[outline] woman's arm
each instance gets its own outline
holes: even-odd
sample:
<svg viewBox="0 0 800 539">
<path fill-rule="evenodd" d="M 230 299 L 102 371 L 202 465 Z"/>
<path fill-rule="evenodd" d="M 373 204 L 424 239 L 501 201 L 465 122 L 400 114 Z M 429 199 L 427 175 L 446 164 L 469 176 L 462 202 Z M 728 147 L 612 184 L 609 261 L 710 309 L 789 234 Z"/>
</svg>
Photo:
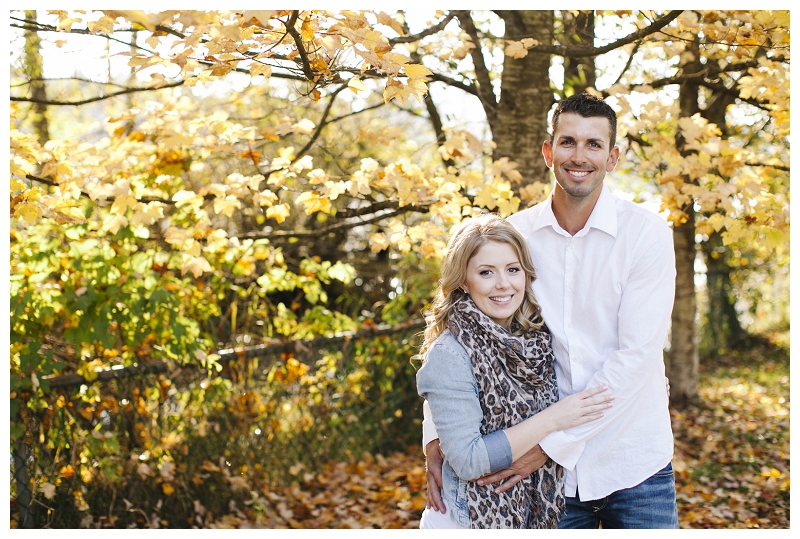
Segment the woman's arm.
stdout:
<svg viewBox="0 0 800 539">
<path fill-rule="evenodd" d="M 604 415 L 602 411 L 611 407 L 614 397 L 610 395 L 600 395 L 608 389 L 607 385 L 585 390 L 557 402 L 531 417 L 505 430 L 512 452 L 512 460 L 516 461 L 537 445 L 544 437 L 553 432 L 566 429 L 599 419 Z"/>
<path fill-rule="evenodd" d="M 502 430 L 483 436 L 480 431 L 483 414 L 478 397 L 477 388 L 467 354 L 455 339 L 447 334 L 431 347 L 423 364 L 417 374 L 417 386 L 419 394 L 429 403 L 443 452 L 448 462 L 458 476 L 465 480 L 472 480 L 492 471 L 504 468 L 512 464 L 511 451 L 506 435 Z"/>
</svg>

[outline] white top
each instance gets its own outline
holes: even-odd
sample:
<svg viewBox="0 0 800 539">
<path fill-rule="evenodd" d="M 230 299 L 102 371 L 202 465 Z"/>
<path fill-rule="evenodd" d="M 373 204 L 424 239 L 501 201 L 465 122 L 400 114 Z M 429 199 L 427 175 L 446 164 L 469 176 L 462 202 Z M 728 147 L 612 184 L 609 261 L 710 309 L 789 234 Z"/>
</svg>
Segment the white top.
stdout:
<svg viewBox="0 0 800 539">
<path fill-rule="evenodd" d="M 637 485 L 667 465 L 673 456 L 673 442 L 664 375 L 663 349 L 666 345 L 675 289 L 675 260 L 671 228 L 659 216 L 630 202 L 618 199 L 604 186 L 586 226 L 573 237 L 559 226 L 552 211 L 552 193 L 546 201 L 508 218 L 526 238 L 537 274 L 533 287 L 546 323 L 552 334 L 559 390 L 561 398 L 590 387 L 608 385 L 615 398 L 614 404 L 600 420 L 549 435 L 539 444 L 548 455 L 567 469 L 565 491 L 567 496 L 575 496 L 578 485 L 581 500 L 599 499 L 621 489 Z M 423 426 L 423 447 L 437 437 L 426 405 Z"/>
</svg>

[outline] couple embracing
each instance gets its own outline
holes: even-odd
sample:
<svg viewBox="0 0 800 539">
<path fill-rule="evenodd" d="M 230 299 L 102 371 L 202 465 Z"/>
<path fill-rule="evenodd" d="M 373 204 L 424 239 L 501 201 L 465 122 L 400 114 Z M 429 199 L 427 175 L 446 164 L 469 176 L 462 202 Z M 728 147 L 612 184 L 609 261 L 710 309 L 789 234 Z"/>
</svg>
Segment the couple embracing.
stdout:
<svg viewBox="0 0 800 539">
<path fill-rule="evenodd" d="M 671 464 L 673 445 L 663 360 L 675 290 L 675 263 L 671 230 L 659 216 L 612 195 L 603 182 L 606 173 L 614 170 L 620 154 L 616 142 L 616 114 L 607 103 L 586 93 L 562 100 L 553 114 L 550 138 L 543 143 L 543 154 L 557 181 L 548 200 L 505 219 L 490 215 L 467 220 L 452 233 L 442 265 L 437 294 L 426 316 L 427 325 L 420 355 L 424 361 L 417 375 L 418 392 L 425 399 L 423 433 L 428 469 L 428 500 L 420 528 L 678 528 L 675 487 Z"/>
</svg>

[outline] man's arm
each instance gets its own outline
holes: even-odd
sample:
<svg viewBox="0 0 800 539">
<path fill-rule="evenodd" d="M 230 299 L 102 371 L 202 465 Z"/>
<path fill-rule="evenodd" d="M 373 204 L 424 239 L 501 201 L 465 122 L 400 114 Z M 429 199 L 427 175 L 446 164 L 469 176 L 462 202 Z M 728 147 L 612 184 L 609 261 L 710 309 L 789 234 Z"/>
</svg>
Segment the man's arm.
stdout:
<svg viewBox="0 0 800 539">
<path fill-rule="evenodd" d="M 510 467 L 481 477 L 477 482 L 481 486 L 497 482 L 506 481 L 494 490 L 499 494 L 509 489 L 518 482 L 537 470 L 546 463 L 549 458 L 539 444 L 531 449 L 527 454 L 513 462 Z M 669 379 L 665 376 L 665 381 L 667 397 L 670 398 L 670 388 Z M 430 486 L 431 481 L 430 476 L 428 481 Z M 439 486 L 441 486 L 441 479 L 439 479 Z"/>
<path fill-rule="evenodd" d="M 574 468 L 587 440 L 614 422 L 623 421 L 630 414 L 637 413 L 630 397 L 642 390 L 648 382 L 657 377 L 663 380 L 664 366 L 662 358 L 674 300 L 675 282 L 675 260 L 671 230 L 667 227 L 657 227 L 648 231 L 648 244 L 640 249 L 624 287 L 618 313 L 618 334 L 619 348 L 604 361 L 602 368 L 591 376 L 586 387 L 608 385 L 616 398 L 614 406 L 599 420 L 566 430 L 553 433 L 540 442 L 542 449 L 558 463 L 569 469 Z"/>
</svg>

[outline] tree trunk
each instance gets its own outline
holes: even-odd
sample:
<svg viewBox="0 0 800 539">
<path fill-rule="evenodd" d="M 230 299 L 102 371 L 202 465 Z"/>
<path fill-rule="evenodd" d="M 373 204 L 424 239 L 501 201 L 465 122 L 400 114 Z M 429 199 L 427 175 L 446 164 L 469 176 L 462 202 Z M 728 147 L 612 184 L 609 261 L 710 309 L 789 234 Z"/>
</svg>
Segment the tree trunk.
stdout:
<svg viewBox="0 0 800 539">
<path fill-rule="evenodd" d="M 694 283 L 694 266 L 697 250 L 695 239 L 695 214 L 692 199 L 684 209 L 688 220 L 673 229 L 676 264 L 676 288 L 672 319 L 672 339 L 667 368 L 667 375 L 670 380 L 672 405 L 681 408 L 697 400 L 698 395 L 697 390 L 699 359 L 696 320 L 697 308 L 696 293 Z M 680 117 L 690 117 L 699 111 L 698 99 L 699 87 L 695 80 L 690 78 L 690 82 L 685 83 L 681 86 L 679 94 Z M 691 74 L 700 72 L 703 68 L 699 61 L 699 52 L 696 42 L 688 44 L 686 50 L 681 57 L 681 68 L 684 73 Z M 684 149 L 685 141 L 680 133 L 676 137 L 676 143 L 682 155 L 688 155 L 692 152 Z M 691 182 L 687 176 L 684 181 Z"/>
<path fill-rule="evenodd" d="M 47 107 L 44 103 L 47 99 L 43 70 L 43 62 L 41 54 L 41 40 L 37 32 L 26 31 L 24 48 L 25 70 L 31 82 L 31 96 L 33 100 L 31 111 L 31 117 L 33 129 L 43 146 L 49 139 L 49 125 Z M 23 432 L 20 438 L 13 446 L 12 452 L 14 467 L 14 479 L 17 487 L 16 502 L 19 513 L 19 520 L 18 527 L 22 529 L 35 528 L 33 509 L 33 496 L 30 470 L 32 454 L 31 446 L 27 442 L 29 432 Z M 26 404 L 20 399 L 15 421 L 20 424 L 26 425 L 21 409 Z M 30 21 L 37 21 L 37 12 L 33 10 L 25 10 L 25 18 Z"/>
<path fill-rule="evenodd" d="M 730 249 L 723 244 L 721 234 L 715 231 L 707 241 L 701 244 L 707 269 L 706 285 L 708 301 L 705 325 L 702 329 L 704 349 L 704 355 L 714 355 L 725 349 L 729 350 L 748 339 L 748 333 L 741 327 L 735 307 L 736 299 L 733 294 L 731 278 L 732 269 L 729 264 Z M 714 91 L 707 98 L 708 105 L 701 113 L 708 121 L 718 126 L 724 139 L 729 136 L 729 129 L 726 120 L 727 107 L 735 101 L 734 95 L 728 92 Z"/>
<path fill-rule="evenodd" d="M 672 316 L 672 333 L 667 372 L 671 388 L 671 404 L 679 409 L 697 400 L 697 390 L 699 359 L 696 326 L 697 303 L 694 282 L 694 266 L 696 251 L 694 220 L 694 212 L 691 207 L 687 210 L 690 215 L 689 221 L 675 228 L 673 232 L 676 261 L 676 285 L 675 298 Z"/>
<path fill-rule="evenodd" d="M 587 88 L 596 88 L 596 75 L 594 57 L 564 57 L 564 92 L 565 96 L 583 93 Z M 564 44 L 568 46 L 593 46 L 594 40 L 594 11 L 581 11 L 575 12 L 566 10 L 561 13 L 564 29 Z"/>
<path fill-rule="evenodd" d="M 723 245 L 721 235 L 715 231 L 709 239 L 701 245 L 707 269 L 707 277 L 706 284 L 708 300 L 708 306 L 706 318 L 706 325 L 703 329 L 705 349 L 703 353 L 713 356 L 725 350 L 730 350 L 747 339 L 748 335 L 741 325 L 735 307 L 735 300 L 732 289 L 731 274 L 732 268 L 728 265 L 729 250 Z"/>
<path fill-rule="evenodd" d="M 43 74 L 43 63 L 41 55 L 41 39 L 37 32 L 25 31 L 25 70 L 30 80 L 31 94 L 33 101 L 31 113 L 34 132 L 38 134 L 43 145 L 49 138 L 49 129 L 47 107 L 44 103 L 47 99 L 46 91 Z M 26 20 L 37 21 L 37 11 L 26 10 L 25 14 Z"/>
<path fill-rule="evenodd" d="M 550 86 L 549 70 L 551 59 L 550 55 L 538 53 L 533 50 L 525 58 L 515 59 L 505 55 L 502 76 L 501 95 L 496 111 L 496 120 L 491 126 L 493 139 L 496 144 L 494 159 L 505 157 L 519 163 L 519 171 L 523 178 L 521 186 L 537 182 L 550 183 L 551 178 L 541 152 L 542 144 L 547 137 L 547 116 L 553 104 L 553 92 Z M 551 44 L 553 40 L 553 11 L 549 10 L 497 11 L 504 21 L 506 38 L 519 40 L 523 37 L 532 37 L 544 44 Z"/>
</svg>

